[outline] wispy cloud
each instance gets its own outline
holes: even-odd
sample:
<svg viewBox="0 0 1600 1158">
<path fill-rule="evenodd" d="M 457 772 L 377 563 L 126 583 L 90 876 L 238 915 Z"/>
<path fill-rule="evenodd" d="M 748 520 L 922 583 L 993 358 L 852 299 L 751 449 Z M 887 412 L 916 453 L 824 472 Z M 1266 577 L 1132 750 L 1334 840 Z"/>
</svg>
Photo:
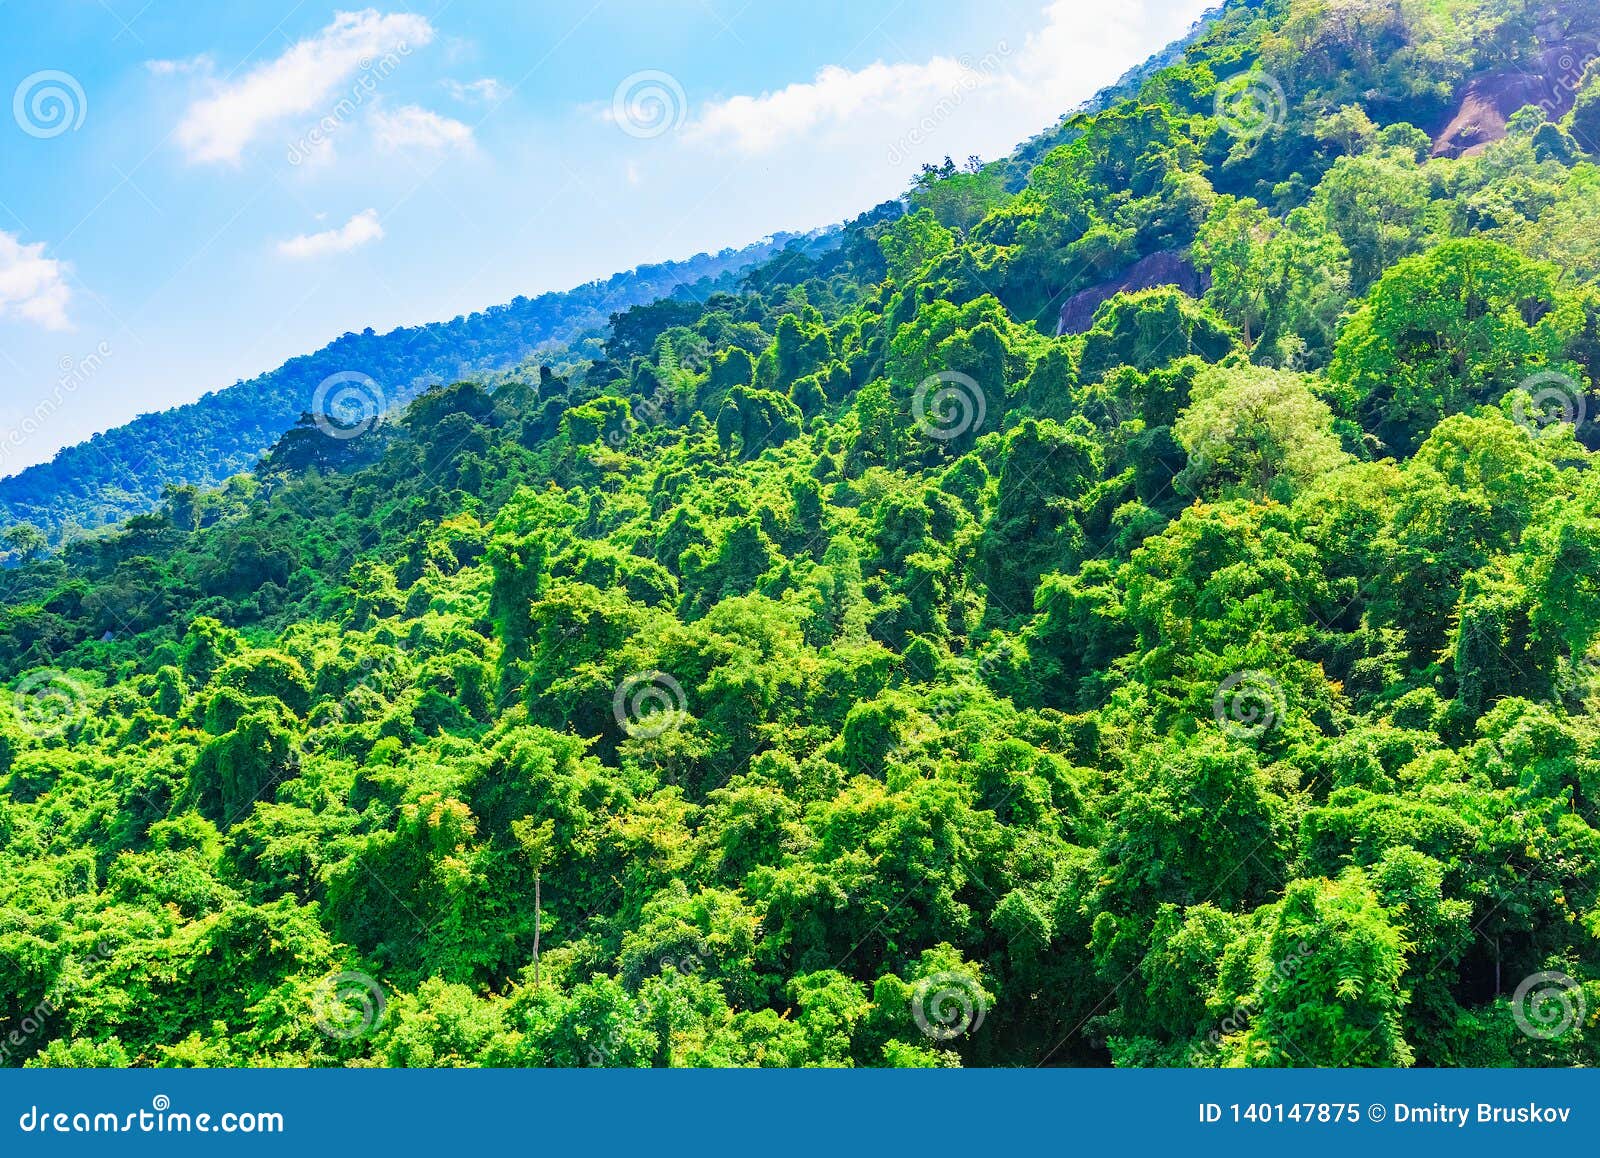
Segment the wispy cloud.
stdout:
<svg viewBox="0 0 1600 1158">
<path fill-rule="evenodd" d="M 376 209 L 367 209 L 355 215 L 341 227 L 307 235 L 301 235 L 278 243 L 276 248 L 280 256 L 298 260 L 317 258 L 331 254 L 347 252 L 382 238 L 384 234 Z"/>
<path fill-rule="evenodd" d="M 980 48 L 981 57 L 936 57 L 921 63 L 874 63 L 856 70 L 830 65 L 810 80 L 758 95 L 737 95 L 705 104 L 683 129 L 687 140 L 729 146 L 747 154 L 766 153 L 794 139 L 827 131 L 842 142 L 869 145 L 898 137 L 924 138 L 939 128 L 948 141 L 1006 149 L 1097 89 L 1114 81 L 1127 64 L 1145 52 L 1153 35 L 1175 40 L 1203 11 L 1211 0 L 1126 0 L 1090 15 L 1077 0 L 1054 0 L 1043 8 L 1043 24 L 1019 46 L 1000 41 Z"/>
<path fill-rule="evenodd" d="M 412 148 L 422 149 L 471 148 L 474 142 L 473 130 L 463 122 L 444 116 L 416 105 L 406 105 L 391 111 L 377 109 L 370 115 L 374 138 L 381 148 L 392 150 Z"/>
<path fill-rule="evenodd" d="M 473 81 L 464 83 L 453 79 L 447 79 L 444 83 L 447 90 L 454 99 L 466 103 L 474 103 L 488 105 L 498 104 L 509 95 L 509 90 L 498 79 L 486 77 Z"/>
<path fill-rule="evenodd" d="M 145 61 L 145 67 L 150 73 L 157 76 L 164 76 L 198 74 L 211 74 L 214 70 L 214 59 L 207 54 L 201 54 L 194 57 L 183 59 L 155 59 Z"/>
<path fill-rule="evenodd" d="M 211 94 L 191 104 L 178 128 L 176 137 L 192 162 L 237 162 L 250 142 L 274 124 L 323 109 L 334 93 L 359 71 L 371 67 L 377 58 L 428 44 L 435 31 L 425 18 L 409 14 L 384 15 L 372 8 L 357 12 L 341 12 L 316 36 L 297 42 L 276 59 L 257 66 L 235 81 L 220 83 Z"/>
<path fill-rule="evenodd" d="M 72 291 L 65 280 L 67 268 L 62 261 L 44 257 L 44 243 L 22 244 L 15 235 L 0 230 L 0 317 L 15 315 L 49 329 L 67 329 L 70 325 L 66 312 Z"/>
<path fill-rule="evenodd" d="M 922 64 L 887 64 L 880 62 L 855 71 L 832 65 L 819 71 L 813 81 L 794 85 L 756 97 L 741 95 L 707 105 L 686 130 L 692 139 L 723 138 L 748 153 L 764 152 L 820 126 L 846 124 L 867 110 L 909 113 L 966 80 L 969 69 L 957 60 L 939 57 Z"/>
</svg>

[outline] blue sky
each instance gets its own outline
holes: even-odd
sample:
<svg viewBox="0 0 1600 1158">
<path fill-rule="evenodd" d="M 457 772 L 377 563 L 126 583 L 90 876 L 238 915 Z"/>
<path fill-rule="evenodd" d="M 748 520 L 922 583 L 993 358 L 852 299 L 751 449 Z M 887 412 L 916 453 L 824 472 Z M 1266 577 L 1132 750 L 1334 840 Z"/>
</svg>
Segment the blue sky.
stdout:
<svg viewBox="0 0 1600 1158">
<path fill-rule="evenodd" d="M 345 331 L 429 322 L 629 268 L 841 220 L 902 191 L 923 160 L 999 155 L 1184 31 L 1209 5 L 1205 0 L 853 0 L 779 4 L 758 0 L 445 0 L 341 9 L 313 0 L 231 0 L 226 4 L 149 0 L 0 0 L 0 103 L 0 204 L 0 476 L 141 413 L 182 403 L 315 349 Z"/>
</svg>

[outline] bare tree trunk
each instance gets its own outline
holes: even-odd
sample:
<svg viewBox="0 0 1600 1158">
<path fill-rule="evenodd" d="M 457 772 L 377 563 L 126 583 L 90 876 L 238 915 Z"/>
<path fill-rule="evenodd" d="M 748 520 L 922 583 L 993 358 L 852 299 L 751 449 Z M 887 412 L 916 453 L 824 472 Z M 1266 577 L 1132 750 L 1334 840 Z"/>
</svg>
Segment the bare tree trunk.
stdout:
<svg viewBox="0 0 1600 1158">
<path fill-rule="evenodd" d="M 533 954 L 534 966 L 534 984 L 536 991 L 540 983 L 540 945 L 541 923 L 541 873 L 535 872 L 535 920 Z"/>
</svg>

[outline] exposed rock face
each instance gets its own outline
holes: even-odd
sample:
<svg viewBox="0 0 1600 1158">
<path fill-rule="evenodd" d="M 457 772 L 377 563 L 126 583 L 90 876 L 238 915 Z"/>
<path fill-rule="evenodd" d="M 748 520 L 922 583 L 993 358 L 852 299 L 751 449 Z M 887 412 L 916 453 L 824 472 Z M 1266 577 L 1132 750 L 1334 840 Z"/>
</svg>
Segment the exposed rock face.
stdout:
<svg viewBox="0 0 1600 1158">
<path fill-rule="evenodd" d="M 1057 336 L 1082 334 L 1088 331 L 1098 307 L 1119 293 L 1132 292 L 1171 285 L 1192 297 L 1200 297 L 1209 287 L 1209 278 L 1203 274 L 1181 253 L 1174 251 L 1162 251 L 1147 256 L 1130 267 L 1115 279 L 1081 291 L 1068 299 L 1062 307 L 1057 332 Z"/>
<path fill-rule="evenodd" d="M 1600 54 L 1600 47 L 1591 42 L 1571 41 L 1545 50 L 1537 61 L 1538 71 L 1509 72 L 1476 77 L 1466 86 L 1458 113 L 1434 141 L 1433 156 L 1454 158 L 1475 153 L 1506 136 L 1508 120 L 1519 110 L 1528 105 L 1544 108 L 1552 121 L 1570 112 L 1588 63 Z"/>
</svg>

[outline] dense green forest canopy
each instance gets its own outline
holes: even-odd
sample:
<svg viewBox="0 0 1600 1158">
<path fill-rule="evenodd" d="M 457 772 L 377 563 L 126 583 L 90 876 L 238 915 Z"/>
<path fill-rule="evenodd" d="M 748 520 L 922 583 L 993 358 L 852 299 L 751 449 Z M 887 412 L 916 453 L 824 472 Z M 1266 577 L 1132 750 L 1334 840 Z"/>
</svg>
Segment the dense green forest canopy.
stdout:
<svg viewBox="0 0 1600 1158">
<path fill-rule="evenodd" d="M 1592 1065 L 1600 1060 L 1600 395 L 1600 14 L 1590 4 L 1503 0 L 1236 0 L 1125 99 L 1065 123 L 1026 159 L 931 169 L 899 205 L 862 216 L 828 248 L 783 253 L 702 300 L 633 305 L 597 346 L 533 369 L 430 389 L 391 423 L 308 415 L 250 472 L 215 490 L 174 488 L 155 512 L 55 554 L 23 534 L 0 581 L 0 672 L 15 695 L 0 727 L 0 1046 L 9 1065 Z M 1457 156 L 1431 156 L 1466 87 L 1552 59 L 1578 60 L 1496 138 Z M 1056 336 L 1061 303 L 1155 254 L 1178 254 L 1205 276 L 1203 299 L 1166 286 L 1112 296 L 1085 333 Z"/>
</svg>

